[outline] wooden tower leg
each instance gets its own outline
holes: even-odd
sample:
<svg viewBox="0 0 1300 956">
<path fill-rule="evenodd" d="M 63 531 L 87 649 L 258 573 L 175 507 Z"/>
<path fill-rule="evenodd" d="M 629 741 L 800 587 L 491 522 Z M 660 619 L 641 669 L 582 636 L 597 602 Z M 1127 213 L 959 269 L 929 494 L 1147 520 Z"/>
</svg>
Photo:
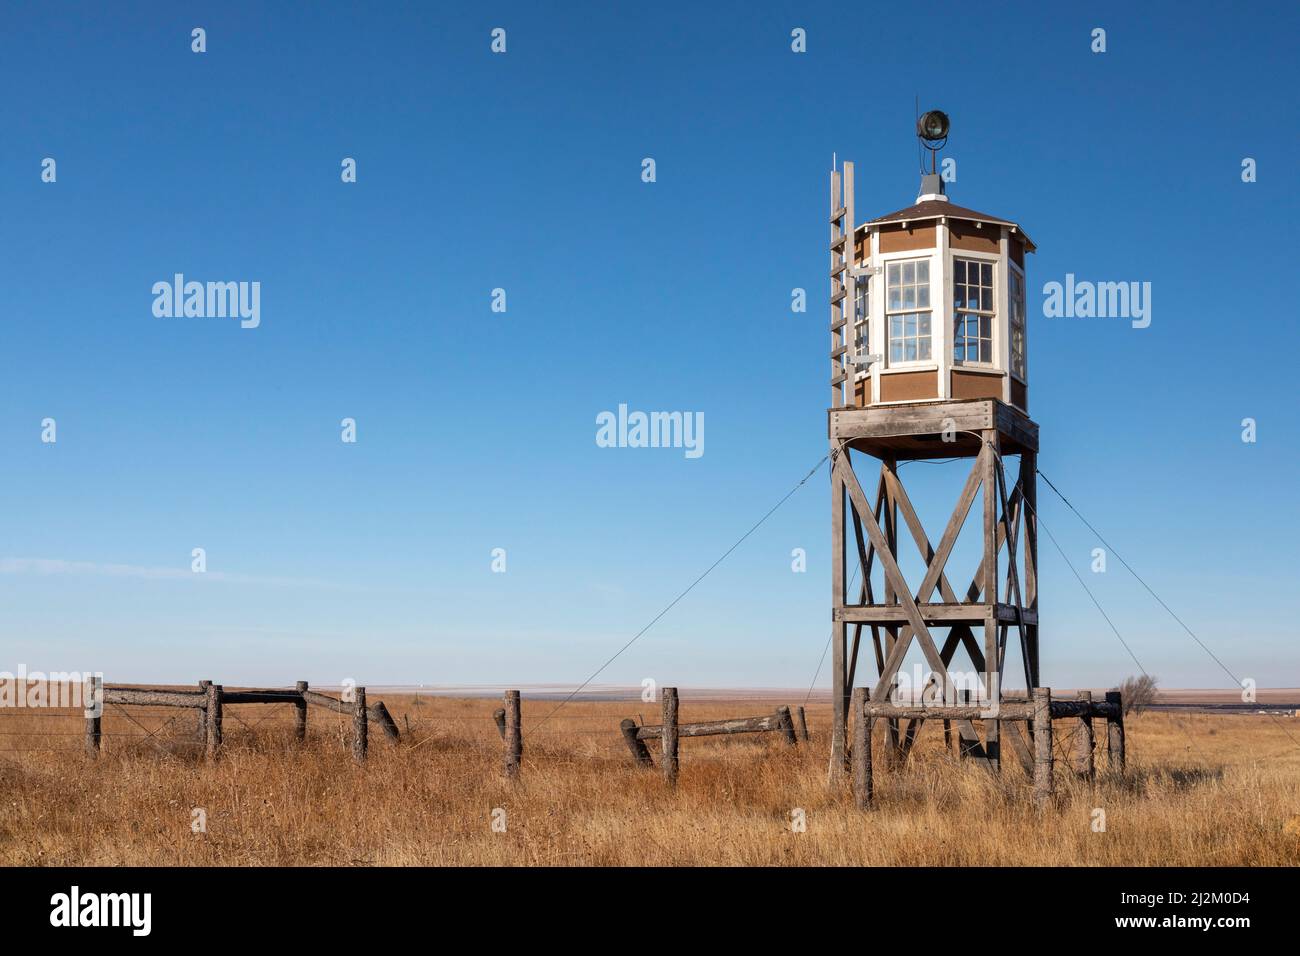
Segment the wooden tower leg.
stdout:
<svg viewBox="0 0 1300 956">
<path fill-rule="evenodd" d="M 848 626 L 842 619 L 843 608 L 846 603 L 845 489 L 839 474 L 832 468 L 832 618 L 832 725 L 830 767 L 830 779 L 833 784 L 842 781 L 847 769 L 847 705 L 849 689 L 847 685 L 847 652 Z"/>
<path fill-rule="evenodd" d="M 1001 655 L 999 645 L 996 609 L 999 596 L 999 551 L 997 533 L 999 507 L 996 474 L 998 466 L 999 436 L 996 429 L 985 429 L 982 434 L 984 444 L 981 474 L 983 511 L 984 569 L 983 593 L 985 602 L 990 609 L 983 622 L 985 667 L 984 680 L 985 699 L 990 706 L 996 697 L 1000 699 Z M 985 754 L 992 769 L 1000 769 L 999 724 L 997 720 L 985 720 Z"/>
<path fill-rule="evenodd" d="M 1037 532 L 1038 522 L 1036 488 L 1036 453 L 1026 450 L 1021 453 L 1020 481 L 1023 504 L 1023 538 L 1021 550 L 1023 554 L 1024 569 L 1023 580 L 1023 600 L 1025 608 L 1037 615 L 1038 607 L 1037 577 L 1038 555 L 1038 541 Z M 1031 674 L 1029 686 L 1037 686 L 1040 678 L 1039 668 L 1038 623 L 1026 625 L 1022 639 L 1026 642 Z"/>
<path fill-rule="evenodd" d="M 898 513 L 896 497 L 890 495 L 886 501 L 883 510 L 885 540 L 889 554 L 896 565 L 898 556 L 898 546 L 897 523 Z M 886 765 L 891 769 L 900 768 L 902 761 L 902 743 L 900 735 L 900 721 L 896 718 L 887 718 L 886 723 Z M 896 460 L 888 459 L 882 463 L 882 472 L 894 485 L 898 484 Z M 886 648 L 891 651 L 901 636 L 898 626 L 891 626 L 886 629 Z M 885 604 L 896 604 L 899 599 L 897 590 L 887 577 L 885 583 Z M 891 701 L 897 697 L 892 691 L 885 699 Z"/>
<path fill-rule="evenodd" d="M 1044 808 L 1049 804 L 1053 791 L 1053 745 L 1050 688 L 1032 688 L 1033 714 L 1032 722 L 1034 741 L 1034 801 L 1040 808 Z"/>
</svg>

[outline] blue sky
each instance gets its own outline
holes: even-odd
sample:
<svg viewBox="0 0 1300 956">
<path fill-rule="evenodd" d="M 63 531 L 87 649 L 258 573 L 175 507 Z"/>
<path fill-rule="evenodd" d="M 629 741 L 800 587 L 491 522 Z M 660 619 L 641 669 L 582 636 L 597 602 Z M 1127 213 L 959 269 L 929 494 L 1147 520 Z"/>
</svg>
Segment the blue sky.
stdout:
<svg viewBox="0 0 1300 956">
<path fill-rule="evenodd" d="M 446 5 L 52 4 L 9 12 L 0 42 L 7 91 L 0 101 L 4 317 L 0 369 L 5 507 L 0 510 L 0 669 L 100 669 L 113 681 L 500 683 L 576 682 L 588 676 L 742 534 L 826 452 L 826 179 L 833 151 L 857 164 L 859 219 L 905 207 L 917 193 L 913 98 L 953 116 L 954 201 L 1022 222 L 1040 248 L 1029 264 L 1031 405 L 1042 430 L 1041 467 L 1236 674 L 1269 686 L 1300 686 L 1295 575 L 1297 420 L 1285 334 L 1295 322 L 1295 10 L 1180 3 L 1072 7 L 695 4 Z M 829 499 L 824 469 L 601 677 L 601 682 L 805 687 L 829 635 Z M 1147 669 L 1168 686 L 1229 686 L 1228 678 L 1113 560 L 1104 576 L 1089 571 L 1094 538 L 1044 489 L 1041 514 Z M 1058 686 L 1110 685 L 1136 669 L 1044 535 L 1042 545 L 1043 680 Z M 1042 317 L 1042 284 L 1065 276 L 1152 282 L 1153 323 Z M 191 279 L 260 281 L 262 323 L 153 317 L 151 285 L 180 271 Z M 618 407 L 704 412 L 707 451 L 597 448 L 595 417 Z M 919 464 L 904 475 L 931 528 L 945 518 L 961 476 Z M 190 573 L 192 548 L 207 549 L 208 574 Z M 809 312 L 790 312 L 793 287 L 808 289 Z M 492 28 L 507 29 L 507 54 L 489 52 Z M 1242 158 L 1258 160 L 1258 183 L 1241 182 Z M 342 158 L 357 159 L 358 182 L 340 182 Z M 1242 418 L 1258 419 L 1258 442 L 1241 442 Z M 57 159 L 57 183 L 40 182 L 42 158 Z M 190 52 L 193 27 L 207 29 L 207 53 Z M 807 549 L 808 573 L 790 572 L 794 547 Z M 358 442 L 340 442 L 342 418 L 357 420 Z M 1107 52 L 1090 52 L 1092 28 L 1107 29 Z M 506 548 L 507 573 L 491 572 L 491 549 Z M 808 53 L 790 51 L 793 28 L 807 30 Z M 40 442 L 45 417 L 57 419 L 57 444 Z M 641 182 L 642 158 L 656 159 L 657 183 Z M 489 309 L 495 287 L 507 290 L 506 314 Z"/>
</svg>

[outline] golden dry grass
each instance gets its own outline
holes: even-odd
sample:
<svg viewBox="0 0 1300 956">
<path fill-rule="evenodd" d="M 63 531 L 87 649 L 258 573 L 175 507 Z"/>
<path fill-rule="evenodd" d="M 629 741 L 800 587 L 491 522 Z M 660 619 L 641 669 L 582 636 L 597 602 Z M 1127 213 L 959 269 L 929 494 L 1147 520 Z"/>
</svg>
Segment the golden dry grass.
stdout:
<svg viewBox="0 0 1300 956">
<path fill-rule="evenodd" d="M 811 744 L 791 751 L 776 735 L 683 740 L 680 785 L 670 792 L 656 771 L 635 770 L 617 730 L 618 719 L 642 712 L 654 723 L 654 704 L 573 702 L 527 736 L 522 779 L 510 784 L 501 775 L 501 744 L 490 718 L 495 700 L 383 696 L 407 737 L 397 746 L 372 729 L 370 760 L 360 768 L 347 755 L 345 718 L 312 708 L 309 743 L 293 746 L 290 709 L 250 706 L 227 710 L 223 756 L 208 766 L 192 741 L 195 715 L 188 711 L 130 711 L 151 736 L 112 706 L 104 718 L 105 750 L 95 762 L 81 755 L 81 717 L 9 710 L 0 715 L 0 861 L 6 864 L 319 865 L 1110 865 L 1295 865 L 1300 862 L 1300 728 L 1300 721 L 1262 716 L 1145 714 L 1129 720 L 1130 773 L 1124 781 L 1107 776 L 1102 741 L 1096 757 L 1102 772 L 1093 788 L 1071 777 L 1066 759 L 1076 721 L 1058 721 L 1057 797 L 1050 811 L 1033 810 L 1022 771 L 1009 755 L 1000 779 L 946 754 L 937 725 L 927 726 L 905 771 L 877 774 L 877 810 L 855 812 L 846 793 L 826 787 L 828 708 L 810 707 Z M 682 720 L 765 713 L 776 702 L 696 700 L 683 693 Z M 525 732 L 554 707 L 549 701 L 524 701 Z M 207 833 L 191 832 L 192 808 L 206 810 Z M 506 810 L 506 833 L 491 829 L 494 807 Z M 1095 807 L 1106 812 L 1106 833 L 1092 831 Z M 807 832 L 792 832 L 792 810 L 805 813 Z"/>
</svg>

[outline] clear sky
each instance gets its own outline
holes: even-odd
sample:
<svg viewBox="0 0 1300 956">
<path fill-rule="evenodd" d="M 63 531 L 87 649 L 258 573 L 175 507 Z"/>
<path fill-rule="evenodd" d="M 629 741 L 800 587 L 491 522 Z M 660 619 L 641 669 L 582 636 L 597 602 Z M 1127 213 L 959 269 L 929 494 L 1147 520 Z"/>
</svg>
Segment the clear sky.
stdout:
<svg viewBox="0 0 1300 956">
<path fill-rule="evenodd" d="M 827 177 L 833 153 L 857 163 L 859 219 L 910 205 L 918 188 L 913 100 L 952 115 L 953 201 L 1022 222 L 1040 249 L 1028 262 L 1031 409 L 1042 430 L 1041 468 L 1234 672 L 1266 686 L 1297 686 L 1297 418 L 1290 334 L 1296 325 L 1296 6 L 1178 3 L 1134 5 L 700 4 L 43 4 L 8 10 L 0 36 L 3 323 L 0 423 L 0 669 L 101 669 L 114 681 L 528 683 L 581 681 L 616 651 L 804 476 L 827 449 Z M 829 499 L 825 468 L 601 676 L 600 682 L 799 687 L 810 683 L 829 634 Z M 1044 488 L 1041 515 L 1146 668 L 1168 686 L 1230 686 L 1230 680 L 1112 559 L 1105 575 L 1090 571 L 1095 538 Z M 1041 545 L 1044 682 L 1060 686 L 1110 685 L 1137 669 L 1044 535 Z M 1152 323 L 1043 317 L 1042 285 L 1065 277 L 1152 283 Z M 246 330 L 231 318 L 155 318 L 151 287 L 178 272 L 194 280 L 261 282 L 260 326 Z M 704 413 L 705 452 L 597 447 L 596 416 L 619 407 Z M 937 465 L 907 465 L 904 474 L 936 538 L 961 480 Z M 808 289 L 809 311 L 791 313 L 795 287 Z M 791 572 L 791 549 L 807 550 L 807 573 Z M 207 52 L 191 52 L 192 28 L 207 30 Z M 341 419 L 356 419 L 357 442 L 341 442 Z M 506 54 L 489 50 L 494 27 L 506 29 Z M 357 160 L 357 183 L 341 182 L 343 158 Z M 791 52 L 793 29 L 807 30 L 807 53 Z M 41 182 L 43 158 L 56 159 L 57 182 Z M 1106 29 L 1106 53 L 1091 52 L 1093 28 Z M 207 574 L 190 571 L 196 547 L 206 549 Z M 57 443 L 41 442 L 44 418 L 57 421 Z M 1257 419 L 1258 441 L 1241 441 L 1245 417 Z M 507 312 L 492 312 L 492 289 L 506 289 Z M 1245 157 L 1256 159 L 1258 182 L 1242 183 Z M 506 549 L 506 573 L 492 572 L 492 549 Z M 657 182 L 642 182 L 643 158 L 655 159 Z"/>
</svg>

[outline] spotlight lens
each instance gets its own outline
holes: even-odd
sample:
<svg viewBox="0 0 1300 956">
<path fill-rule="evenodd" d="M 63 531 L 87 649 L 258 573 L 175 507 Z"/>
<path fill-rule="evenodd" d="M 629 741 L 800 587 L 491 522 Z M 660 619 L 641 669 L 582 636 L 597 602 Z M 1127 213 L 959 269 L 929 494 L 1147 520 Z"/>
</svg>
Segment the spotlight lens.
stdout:
<svg viewBox="0 0 1300 956">
<path fill-rule="evenodd" d="M 925 112 L 918 121 L 917 128 L 918 135 L 923 139 L 929 141 L 941 140 L 947 136 L 949 131 L 949 120 L 946 114 L 941 111 L 936 110 Z"/>
</svg>

